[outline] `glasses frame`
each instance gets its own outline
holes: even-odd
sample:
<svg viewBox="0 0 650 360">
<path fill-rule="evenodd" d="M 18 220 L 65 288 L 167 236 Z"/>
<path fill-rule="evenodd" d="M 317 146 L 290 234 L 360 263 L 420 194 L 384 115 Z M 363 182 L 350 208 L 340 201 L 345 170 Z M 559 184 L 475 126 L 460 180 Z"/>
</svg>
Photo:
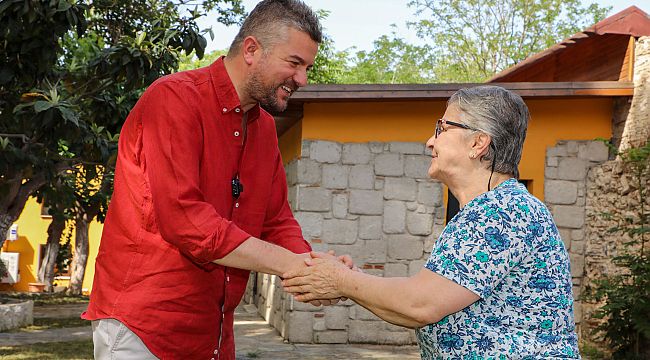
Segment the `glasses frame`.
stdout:
<svg viewBox="0 0 650 360">
<path fill-rule="evenodd" d="M 479 130 L 462 123 L 451 121 L 441 118 L 436 121 L 435 131 L 434 134 L 434 138 L 438 138 L 438 137 L 442 132 L 447 131 L 443 128 L 442 124 L 446 124 L 458 127 L 464 129 L 475 131 L 479 131 Z"/>
</svg>

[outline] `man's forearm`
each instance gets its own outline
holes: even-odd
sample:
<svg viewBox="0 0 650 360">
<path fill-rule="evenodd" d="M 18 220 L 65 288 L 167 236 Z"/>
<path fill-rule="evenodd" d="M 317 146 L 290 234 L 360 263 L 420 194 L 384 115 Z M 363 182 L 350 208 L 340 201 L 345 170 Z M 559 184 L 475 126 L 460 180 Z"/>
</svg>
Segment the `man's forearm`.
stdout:
<svg viewBox="0 0 650 360">
<path fill-rule="evenodd" d="M 280 275 L 292 269 L 305 266 L 304 259 L 310 256 L 307 254 L 296 254 L 284 248 L 261 240 L 254 237 L 250 237 L 234 250 L 221 259 L 212 261 L 220 265 L 265 273 L 276 275 Z"/>
</svg>

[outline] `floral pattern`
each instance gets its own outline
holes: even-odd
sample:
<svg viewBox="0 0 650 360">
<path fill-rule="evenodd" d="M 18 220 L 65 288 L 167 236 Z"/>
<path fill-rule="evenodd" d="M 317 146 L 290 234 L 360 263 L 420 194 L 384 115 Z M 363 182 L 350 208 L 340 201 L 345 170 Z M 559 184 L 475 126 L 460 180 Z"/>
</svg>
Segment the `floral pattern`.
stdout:
<svg viewBox="0 0 650 360">
<path fill-rule="evenodd" d="M 509 179 L 492 190 L 477 197 L 468 204 L 450 221 L 437 241 L 425 267 L 455 282 L 479 295 L 479 300 L 461 311 L 447 316 L 437 323 L 420 328 L 416 331 L 423 359 L 525 359 L 580 358 L 573 314 L 573 301 L 569 257 L 551 215 L 545 205 L 529 193 L 524 186 L 513 179 Z"/>
</svg>

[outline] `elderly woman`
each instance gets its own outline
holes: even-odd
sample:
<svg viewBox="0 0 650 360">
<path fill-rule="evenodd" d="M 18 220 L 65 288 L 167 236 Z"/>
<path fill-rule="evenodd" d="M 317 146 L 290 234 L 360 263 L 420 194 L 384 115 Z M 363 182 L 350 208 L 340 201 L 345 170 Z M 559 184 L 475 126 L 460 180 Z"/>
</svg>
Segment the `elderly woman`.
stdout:
<svg viewBox="0 0 650 360">
<path fill-rule="evenodd" d="M 300 301 L 346 297 L 353 300 L 388 322 L 406 327 L 415 328 L 423 359 L 510 359 L 579 358 L 572 306 L 572 287 L 568 256 L 552 217 L 545 205 L 533 196 L 516 180 L 529 117 L 528 109 L 520 96 L 497 86 L 480 86 L 458 91 L 449 99 L 444 118 L 437 120 L 434 135 L 426 142 L 433 155 L 428 176 L 444 183 L 459 201 L 461 210 L 447 225 L 437 241 L 425 266 L 418 274 L 407 278 L 382 278 L 352 270 L 338 262 L 317 257 L 307 260 L 308 267 L 285 274 L 284 287 Z"/>
</svg>

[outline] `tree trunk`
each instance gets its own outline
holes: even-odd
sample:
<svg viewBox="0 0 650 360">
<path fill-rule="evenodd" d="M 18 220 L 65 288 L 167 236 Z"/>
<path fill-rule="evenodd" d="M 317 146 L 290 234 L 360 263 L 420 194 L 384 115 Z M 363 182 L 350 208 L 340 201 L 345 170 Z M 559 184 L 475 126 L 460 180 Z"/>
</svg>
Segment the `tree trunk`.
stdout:
<svg viewBox="0 0 650 360">
<path fill-rule="evenodd" d="M 38 276 L 38 280 L 46 285 L 45 289 L 48 293 L 53 291 L 53 282 L 55 274 L 55 269 L 56 261 L 60 246 L 60 240 L 65 228 L 65 220 L 53 218 L 53 219 L 49 226 L 47 231 L 48 237 L 46 245 L 45 254 L 40 265 Z"/>
<path fill-rule="evenodd" d="M 6 235 L 10 227 L 19 217 L 30 195 L 44 185 L 45 181 L 43 177 L 36 177 L 24 183 L 20 181 L 11 181 L 4 184 L 8 185 L 8 191 L 4 196 L 6 197 L 0 199 L 0 250 L 2 247 L 6 239 Z"/>
<path fill-rule="evenodd" d="M 72 265 L 72 271 L 70 279 L 70 285 L 67 291 L 68 295 L 81 295 L 86 266 L 89 254 L 89 243 L 88 234 L 89 220 L 86 214 L 82 213 L 76 217 L 75 234 L 75 244 Z"/>
</svg>

